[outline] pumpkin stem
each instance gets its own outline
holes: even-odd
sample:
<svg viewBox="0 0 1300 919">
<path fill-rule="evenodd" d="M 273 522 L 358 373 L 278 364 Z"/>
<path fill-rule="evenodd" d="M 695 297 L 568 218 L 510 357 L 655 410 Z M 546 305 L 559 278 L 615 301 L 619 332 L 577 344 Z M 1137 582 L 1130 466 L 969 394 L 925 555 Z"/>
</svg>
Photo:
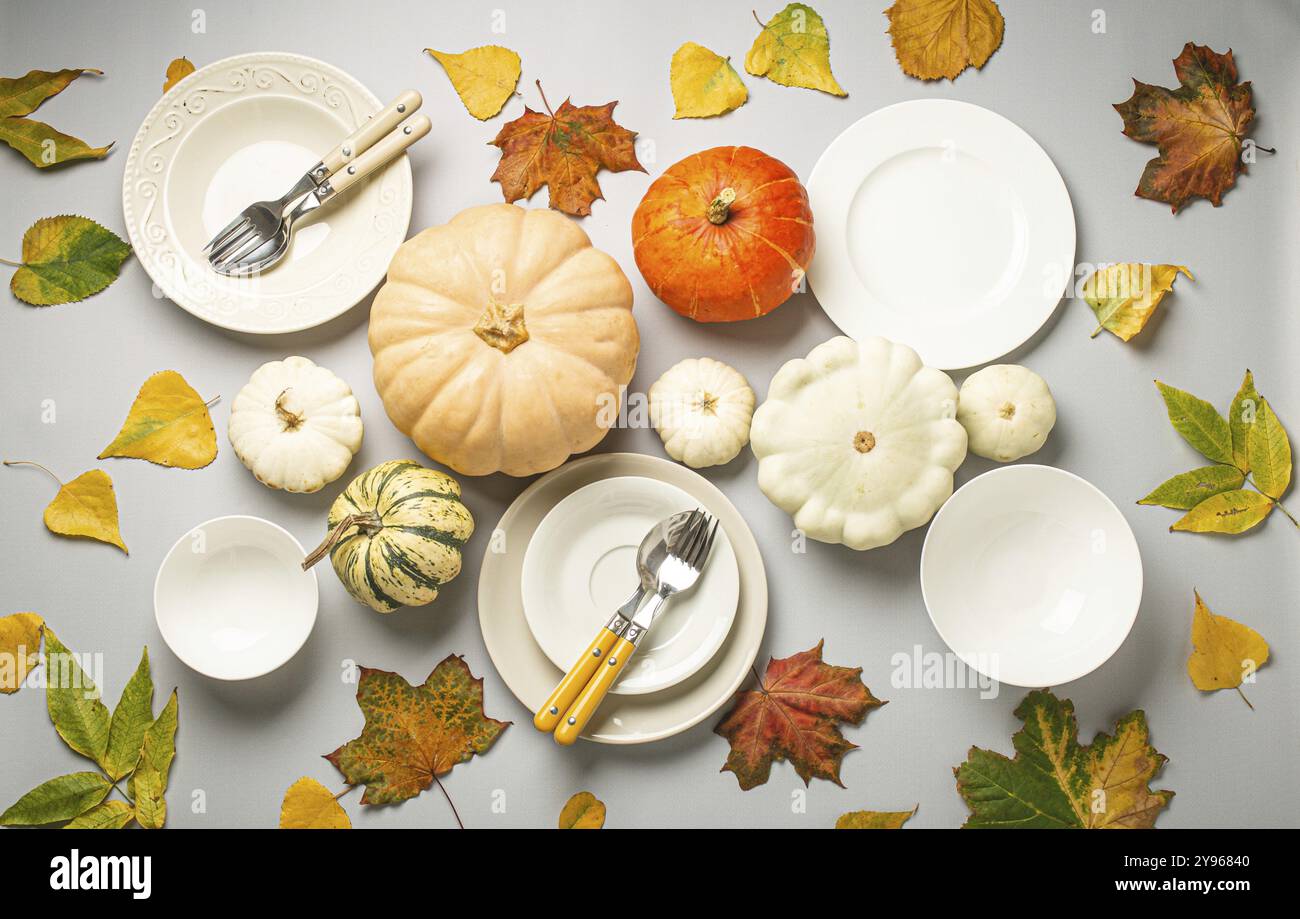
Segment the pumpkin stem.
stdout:
<svg viewBox="0 0 1300 919">
<path fill-rule="evenodd" d="M 524 321 L 524 308 L 522 304 L 502 304 L 492 299 L 484 310 L 473 329 L 475 333 L 483 342 L 507 354 L 528 340 L 529 336 Z"/>
<path fill-rule="evenodd" d="M 730 207 L 736 199 L 736 191 L 730 187 L 724 187 L 708 206 L 707 218 L 713 225 L 722 225 L 728 219 Z"/>
<path fill-rule="evenodd" d="M 859 452 L 865 454 L 873 450 L 876 445 L 876 440 L 873 434 L 867 431 L 858 431 L 853 440 L 853 446 Z"/>
<path fill-rule="evenodd" d="M 302 414 L 290 411 L 285 405 L 285 397 L 290 392 L 290 388 L 285 388 L 277 397 L 274 406 L 283 423 L 285 431 L 297 430 L 305 420 Z"/>
<path fill-rule="evenodd" d="M 382 524 L 376 512 L 371 511 L 349 515 L 343 518 L 327 535 L 324 541 L 303 560 L 302 567 L 304 571 L 308 570 L 324 558 L 341 539 L 348 530 L 355 526 L 365 531 L 372 531 L 380 528 Z"/>
<path fill-rule="evenodd" d="M 998 414 L 1002 419 L 1009 420 L 1013 418 L 1016 412 L 1016 406 L 1009 401 L 1004 403 L 999 408 Z"/>
<path fill-rule="evenodd" d="M 706 391 L 700 394 L 700 411 L 705 414 L 712 415 L 716 414 L 719 401 L 718 397 Z"/>
</svg>

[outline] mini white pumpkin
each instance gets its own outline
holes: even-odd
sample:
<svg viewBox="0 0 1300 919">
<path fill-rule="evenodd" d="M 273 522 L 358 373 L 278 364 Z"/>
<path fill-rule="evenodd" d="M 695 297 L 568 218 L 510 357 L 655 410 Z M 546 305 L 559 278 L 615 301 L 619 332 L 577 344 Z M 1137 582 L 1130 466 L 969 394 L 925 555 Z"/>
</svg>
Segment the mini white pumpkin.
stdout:
<svg viewBox="0 0 1300 919">
<path fill-rule="evenodd" d="M 754 412 L 750 444 L 759 461 L 758 486 L 773 503 L 793 517 L 795 526 L 810 538 L 864 550 L 889 544 L 905 531 L 924 525 L 953 492 L 953 473 L 966 456 L 967 434 L 955 418 L 958 390 L 945 372 L 924 366 L 913 349 L 876 336 L 858 341 L 838 336 L 814 348 L 806 358 L 788 361 L 773 378 L 766 401 Z"/>
<path fill-rule="evenodd" d="M 239 459 L 266 486 L 296 493 L 313 493 L 341 476 L 362 444 L 363 430 L 358 403 L 345 381 L 305 357 L 293 356 L 261 365 L 237 395 L 230 411 L 228 436 Z"/>
<path fill-rule="evenodd" d="M 1001 462 L 1013 461 L 1036 452 L 1046 440 L 1056 421 L 1056 406 L 1049 388 L 1043 378 L 1027 368 L 1017 365 L 993 365 L 974 373 L 964 381 L 960 390 L 957 419 L 968 432 L 970 449 L 976 455 Z"/>
<path fill-rule="evenodd" d="M 724 464 L 736 457 L 749 440 L 750 425 L 756 401 L 754 392 L 743 375 L 727 364 L 705 357 L 683 360 L 666 371 L 651 387 L 649 393 L 651 418 L 669 456 L 694 469 Z"/>
</svg>

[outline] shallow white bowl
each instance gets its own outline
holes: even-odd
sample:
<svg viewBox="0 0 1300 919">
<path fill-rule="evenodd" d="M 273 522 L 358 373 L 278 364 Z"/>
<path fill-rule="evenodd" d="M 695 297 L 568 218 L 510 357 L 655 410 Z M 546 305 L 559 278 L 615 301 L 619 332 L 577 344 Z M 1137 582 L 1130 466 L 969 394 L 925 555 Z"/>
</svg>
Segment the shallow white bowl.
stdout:
<svg viewBox="0 0 1300 919">
<path fill-rule="evenodd" d="M 1053 467 L 1025 464 L 994 469 L 962 486 L 935 515 L 923 547 L 920 570 L 922 593 L 931 618 L 942 639 L 968 666 L 1005 684 L 1028 687 L 1056 686 L 1084 676 L 1108 660 L 1127 638 L 1140 604 L 1143 580 L 1140 554 L 1133 533 L 1119 510 L 1101 491 L 1080 477 Z"/>
<path fill-rule="evenodd" d="M 546 515 L 528 543 L 522 570 L 522 602 L 531 633 L 553 664 L 567 672 L 637 585 L 636 558 L 640 543 L 651 528 L 673 514 L 698 508 L 701 503 L 676 485 L 643 476 L 616 476 L 588 484 L 564 498 Z M 694 588 L 671 599 L 638 646 L 637 653 L 610 692 L 627 695 L 655 692 L 681 682 L 700 670 L 724 643 L 735 617 L 741 587 L 736 557 L 724 530 L 719 529 L 707 563 Z"/>
<path fill-rule="evenodd" d="M 274 523 L 253 516 L 228 516 L 212 519 L 191 529 L 172 546 L 159 568 L 154 591 L 155 617 L 163 639 L 180 660 L 201 674 L 220 680 L 245 680 L 268 674 L 289 660 L 303 646 L 313 627 L 318 609 L 318 589 L 315 574 L 300 567 L 306 551 L 292 535 Z"/>
</svg>

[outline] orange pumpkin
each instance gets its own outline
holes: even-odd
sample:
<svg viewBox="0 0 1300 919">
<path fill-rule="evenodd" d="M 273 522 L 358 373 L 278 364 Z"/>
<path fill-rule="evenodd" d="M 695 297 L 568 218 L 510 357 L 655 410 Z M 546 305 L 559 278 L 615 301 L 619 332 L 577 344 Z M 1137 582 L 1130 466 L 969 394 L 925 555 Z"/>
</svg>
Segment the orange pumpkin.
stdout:
<svg viewBox="0 0 1300 919">
<path fill-rule="evenodd" d="M 785 302 L 800 286 L 815 249 L 813 219 L 806 192 L 795 173 L 786 164 L 753 148 L 732 146 L 708 149 L 676 163 L 650 186 L 634 214 L 632 228 L 635 261 L 652 292 L 678 313 L 701 322 L 735 321 L 763 316 Z"/>
</svg>

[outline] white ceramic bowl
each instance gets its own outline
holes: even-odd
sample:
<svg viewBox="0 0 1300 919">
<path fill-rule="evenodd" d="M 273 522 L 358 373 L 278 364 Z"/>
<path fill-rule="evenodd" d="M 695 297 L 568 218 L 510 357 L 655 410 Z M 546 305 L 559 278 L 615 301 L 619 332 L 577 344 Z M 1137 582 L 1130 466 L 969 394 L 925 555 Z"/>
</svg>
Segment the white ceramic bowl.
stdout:
<svg viewBox="0 0 1300 919">
<path fill-rule="evenodd" d="M 1127 638 L 1141 601 L 1143 578 L 1138 545 L 1124 517 L 1104 493 L 1080 477 L 1050 466 L 1023 464 L 994 469 L 963 485 L 934 516 L 923 548 L 920 569 L 922 592 L 931 618 L 942 639 L 968 666 L 1005 684 L 1028 687 L 1056 686 L 1082 677 L 1106 662 Z"/>
<path fill-rule="evenodd" d="M 636 558 L 640 543 L 651 528 L 673 514 L 701 507 L 700 502 L 676 485 L 643 476 L 616 476 L 588 484 L 559 501 L 547 514 L 528 543 L 522 570 L 522 601 L 530 631 L 553 664 L 566 672 L 637 585 Z M 692 589 L 670 600 L 639 645 L 636 654 L 611 691 L 623 695 L 657 692 L 687 679 L 707 664 L 725 641 L 736 615 L 740 584 L 736 557 L 724 530 L 719 530 L 704 571 Z"/>
<path fill-rule="evenodd" d="M 290 533 L 272 522 L 252 516 L 226 516 L 210 520 L 191 529 L 172 546 L 159 568 L 154 591 L 155 617 L 163 639 L 180 660 L 203 675 L 222 680 L 245 680 L 268 674 L 289 660 L 302 647 L 314 626 L 318 604 L 318 587 L 314 572 L 300 569 L 306 551 Z"/>
</svg>

